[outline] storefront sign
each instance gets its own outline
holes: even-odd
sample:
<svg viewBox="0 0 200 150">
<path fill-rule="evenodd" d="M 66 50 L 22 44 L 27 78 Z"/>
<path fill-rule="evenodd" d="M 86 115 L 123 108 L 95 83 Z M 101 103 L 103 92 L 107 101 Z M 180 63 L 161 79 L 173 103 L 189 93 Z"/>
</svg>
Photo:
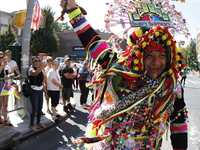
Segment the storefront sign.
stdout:
<svg viewBox="0 0 200 150">
<path fill-rule="evenodd" d="M 73 51 L 85 51 L 84 47 L 82 46 L 73 46 Z"/>
</svg>

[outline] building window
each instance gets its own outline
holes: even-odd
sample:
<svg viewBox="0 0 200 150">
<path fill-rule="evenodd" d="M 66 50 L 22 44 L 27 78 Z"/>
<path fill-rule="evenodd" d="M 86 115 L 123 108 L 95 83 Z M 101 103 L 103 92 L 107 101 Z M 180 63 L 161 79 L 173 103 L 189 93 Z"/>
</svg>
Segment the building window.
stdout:
<svg viewBox="0 0 200 150">
<path fill-rule="evenodd" d="M 2 16 L 1 19 L 1 24 L 3 24 L 8 25 L 9 23 L 9 18 L 8 18 L 4 16 Z"/>
</svg>

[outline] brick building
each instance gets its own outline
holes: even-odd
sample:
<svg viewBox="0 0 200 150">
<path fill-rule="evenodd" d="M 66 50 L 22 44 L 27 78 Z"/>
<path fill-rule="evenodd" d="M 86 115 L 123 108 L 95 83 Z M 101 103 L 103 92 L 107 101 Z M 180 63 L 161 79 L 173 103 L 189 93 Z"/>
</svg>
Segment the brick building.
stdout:
<svg viewBox="0 0 200 150">
<path fill-rule="evenodd" d="M 74 60 L 79 59 L 84 59 L 86 55 L 83 47 L 80 41 L 74 31 L 70 31 L 66 32 L 58 32 L 57 35 L 59 39 L 59 44 L 60 44 L 58 49 L 60 49 L 52 55 L 54 56 L 52 57 L 62 57 L 67 54 L 68 55 L 74 59 Z M 102 39 L 108 40 L 110 36 L 110 34 L 102 32 L 99 31 L 101 30 L 96 30 L 96 32 L 100 35 Z"/>
</svg>

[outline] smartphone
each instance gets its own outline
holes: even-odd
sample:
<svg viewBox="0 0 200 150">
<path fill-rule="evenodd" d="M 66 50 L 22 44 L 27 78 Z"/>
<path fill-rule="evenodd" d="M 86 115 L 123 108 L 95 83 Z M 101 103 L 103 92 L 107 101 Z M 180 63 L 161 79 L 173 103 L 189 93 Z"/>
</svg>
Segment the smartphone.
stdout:
<svg viewBox="0 0 200 150">
<path fill-rule="evenodd" d="M 4 63 L 7 63 L 8 62 L 8 58 L 6 57 L 4 57 Z"/>
<path fill-rule="evenodd" d="M 45 55 L 42 59 L 43 64 L 44 63 L 47 63 L 47 57 Z"/>
</svg>

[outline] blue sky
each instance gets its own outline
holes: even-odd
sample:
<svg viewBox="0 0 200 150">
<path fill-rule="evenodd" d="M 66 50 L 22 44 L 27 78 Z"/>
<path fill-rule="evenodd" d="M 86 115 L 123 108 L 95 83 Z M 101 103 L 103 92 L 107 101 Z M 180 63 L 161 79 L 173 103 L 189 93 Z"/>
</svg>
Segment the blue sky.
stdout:
<svg viewBox="0 0 200 150">
<path fill-rule="evenodd" d="M 176 8 L 176 10 L 182 12 L 183 17 L 186 19 L 187 23 L 187 27 L 188 27 L 191 34 L 191 38 L 196 37 L 197 27 L 200 27 L 200 20 L 198 14 L 200 14 L 200 7 L 199 9 L 200 4 L 200 0 L 186 0 L 186 2 L 185 3 L 177 2 L 169 2 L 175 4 Z M 109 0 L 76 0 L 78 4 L 84 7 L 87 11 L 88 12 L 87 19 L 90 23 L 95 29 L 102 28 L 104 28 L 104 23 L 103 18 L 106 11 L 105 10 L 105 3 L 111 1 Z M 13 12 L 11 11 L 26 9 L 26 0 L 6 0 L 0 4 L 0 10 L 8 12 Z M 60 1 L 58 0 L 39 0 L 40 6 L 43 8 L 48 5 L 49 5 L 56 14 L 55 13 L 55 18 L 59 17 L 61 10 L 60 5 L 59 7 Z M 65 16 L 67 22 L 67 15 L 66 17 Z"/>
</svg>

